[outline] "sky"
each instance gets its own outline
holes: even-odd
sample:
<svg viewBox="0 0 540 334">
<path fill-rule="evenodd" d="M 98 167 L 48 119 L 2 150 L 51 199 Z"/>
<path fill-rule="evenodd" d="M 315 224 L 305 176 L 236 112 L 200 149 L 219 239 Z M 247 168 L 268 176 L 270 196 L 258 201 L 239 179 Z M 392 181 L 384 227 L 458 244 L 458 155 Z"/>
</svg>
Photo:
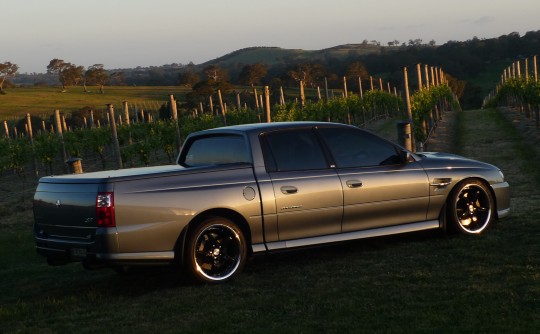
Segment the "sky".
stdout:
<svg viewBox="0 0 540 334">
<path fill-rule="evenodd" d="M 317 50 L 344 44 L 352 44 L 375 40 L 384 45 L 393 40 L 406 43 L 410 40 L 421 39 L 426 43 L 434 39 L 439 46 L 450 40 L 465 41 L 474 38 L 494 38 L 514 32 L 523 35 L 527 32 L 540 30 L 540 0 L 454 0 L 450 1 L 424 0 L 204 0 L 0 0 L 0 10 L 2 14 L 2 31 L 0 35 L 0 63 L 8 61 L 19 65 L 19 73 L 44 73 L 49 62 L 55 58 L 86 67 L 102 63 L 106 69 L 158 66 L 175 63 L 184 64 L 191 62 L 199 64 L 246 47 L 263 46 L 310 50 Z"/>
</svg>

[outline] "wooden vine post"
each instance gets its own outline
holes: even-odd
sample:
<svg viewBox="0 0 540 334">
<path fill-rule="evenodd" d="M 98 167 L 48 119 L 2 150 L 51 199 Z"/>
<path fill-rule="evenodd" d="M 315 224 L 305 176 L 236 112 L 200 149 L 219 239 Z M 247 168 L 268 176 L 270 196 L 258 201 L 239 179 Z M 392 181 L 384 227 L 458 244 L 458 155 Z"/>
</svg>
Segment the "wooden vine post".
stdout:
<svg viewBox="0 0 540 334">
<path fill-rule="evenodd" d="M 425 63 L 424 70 L 426 84 L 425 86 L 429 91 L 430 85 L 430 81 L 429 70 L 429 66 L 426 64 Z"/>
<path fill-rule="evenodd" d="M 256 87 L 253 87 L 254 98 L 256 107 L 256 109 L 258 112 L 260 108 L 259 103 L 258 96 Z"/>
<path fill-rule="evenodd" d="M 130 125 L 130 119 L 129 110 L 128 101 L 123 101 L 123 109 L 125 121 L 128 126 Z"/>
<path fill-rule="evenodd" d="M 241 111 L 242 107 L 241 104 L 241 100 L 240 93 L 236 93 L 236 97 L 237 109 L 239 111 Z"/>
<path fill-rule="evenodd" d="M 61 122 L 60 112 L 59 110 L 55 110 L 55 118 L 56 132 L 58 136 L 61 145 L 61 152 L 64 164 L 63 165 L 63 171 L 65 175 L 68 172 L 67 167 L 68 166 L 64 163 L 67 161 L 67 155 L 63 138 L 63 128 Z"/>
<path fill-rule="evenodd" d="M 199 110 L 202 115 L 204 112 L 204 107 L 202 101 L 200 101 L 199 104 Z"/>
<path fill-rule="evenodd" d="M 9 140 L 10 139 L 9 130 L 8 126 L 7 121 L 4 121 L 5 136 L 7 140 L 8 139 Z"/>
<path fill-rule="evenodd" d="M 222 90 L 218 89 L 218 99 L 220 106 L 221 113 L 223 118 L 224 125 L 227 125 L 226 118 L 226 109 L 223 102 L 221 91 Z"/>
<path fill-rule="evenodd" d="M 170 94 L 169 96 L 170 100 L 171 112 L 171 116 L 175 126 L 176 136 L 176 143 L 177 153 L 179 153 L 182 142 L 181 139 L 179 124 L 178 119 L 178 115 L 176 101 L 174 97 L 174 95 Z"/>
<path fill-rule="evenodd" d="M 344 75 L 343 80 L 343 87 L 344 97 L 346 98 L 348 97 L 347 84 L 347 79 Z"/>
<path fill-rule="evenodd" d="M 108 109 L 108 113 L 110 121 L 111 128 L 113 136 L 113 142 L 117 159 L 118 164 L 118 168 L 121 169 L 123 168 L 123 164 L 121 155 L 120 148 L 117 131 L 113 104 L 107 104 Z"/>
<path fill-rule="evenodd" d="M 404 142 L 404 146 L 407 150 L 411 151 L 413 150 L 411 130 L 412 120 L 413 120 L 410 99 L 408 79 L 408 74 L 407 67 L 403 67 L 404 82 L 405 96 L 408 121 L 403 123 L 404 127 L 403 136 Z"/>
<path fill-rule="evenodd" d="M 266 121 L 267 123 L 271 123 L 271 116 L 270 99 L 270 95 L 269 86 L 265 86 L 264 88 L 265 104 L 264 103 L 266 117 Z"/>
<path fill-rule="evenodd" d="M 533 64 L 534 78 L 535 82 L 538 82 L 538 78 L 537 65 L 537 57 L 536 54 L 533 58 Z"/>
<path fill-rule="evenodd" d="M 210 114 L 214 115 L 214 111 L 213 102 L 212 95 L 209 95 L 209 102 Z"/>
<path fill-rule="evenodd" d="M 330 101 L 329 100 L 329 94 L 328 81 L 326 76 L 324 80 L 325 88 L 325 94 L 326 102 Z"/>
<path fill-rule="evenodd" d="M 64 132 L 67 132 L 68 130 L 66 120 L 65 115 L 62 115 L 62 124 Z"/>
<path fill-rule="evenodd" d="M 422 77 L 421 68 L 421 64 L 417 64 L 417 70 L 418 86 L 418 90 L 421 91 L 423 90 Z"/>
<path fill-rule="evenodd" d="M 304 81 L 302 80 L 299 81 L 300 99 L 300 103 L 302 108 L 304 108 L 305 104 L 305 100 L 304 85 Z"/>
<path fill-rule="evenodd" d="M 34 142 L 33 137 L 33 132 L 31 120 L 31 117 L 29 113 L 27 113 L 27 127 L 26 125 L 28 135 L 29 137 L 32 151 L 34 167 L 35 176 L 38 177 L 39 175 L 38 165 Z"/>
<path fill-rule="evenodd" d="M 535 54 L 533 57 L 533 68 L 534 80 L 536 84 L 538 81 L 537 62 L 537 57 Z M 540 128 L 540 108 L 537 104 L 535 107 L 535 111 L 536 127 L 539 128 Z"/>
</svg>

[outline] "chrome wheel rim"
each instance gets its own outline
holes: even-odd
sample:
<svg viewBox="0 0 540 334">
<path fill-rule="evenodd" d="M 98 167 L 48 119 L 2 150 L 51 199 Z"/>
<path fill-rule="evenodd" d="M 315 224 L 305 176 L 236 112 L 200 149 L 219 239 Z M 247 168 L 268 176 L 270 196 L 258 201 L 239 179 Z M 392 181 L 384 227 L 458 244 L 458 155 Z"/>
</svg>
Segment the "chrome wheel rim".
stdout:
<svg viewBox="0 0 540 334">
<path fill-rule="evenodd" d="M 465 232 L 472 233 L 480 233 L 487 227 L 491 217 L 491 205 L 490 198 L 484 189 L 478 185 L 474 184 L 470 184 L 463 187 L 460 191 L 456 199 L 455 210 L 456 219 L 459 225 Z"/>
<path fill-rule="evenodd" d="M 218 281 L 227 279 L 235 273 L 241 263 L 242 251 L 242 243 L 240 237 L 236 231 L 229 226 L 221 224 L 211 225 L 200 232 L 196 239 L 195 245 L 194 260 L 198 272 L 207 279 L 213 281 Z"/>
</svg>

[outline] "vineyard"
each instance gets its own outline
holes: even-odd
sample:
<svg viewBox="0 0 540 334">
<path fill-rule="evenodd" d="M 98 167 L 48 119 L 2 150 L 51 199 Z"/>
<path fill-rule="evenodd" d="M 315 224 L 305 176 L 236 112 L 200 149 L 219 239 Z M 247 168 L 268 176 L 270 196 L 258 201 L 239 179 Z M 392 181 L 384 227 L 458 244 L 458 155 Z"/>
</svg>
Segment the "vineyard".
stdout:
<svg viewBox="0 0 540 334">
<path fill-rule="evenodd" d="M 532 66 L 529 66 L 529 58 L 526 58 L 524 62 L 520 61 L 513 62 L 509 67 L 504 69 L 501 79 L 494 91 L 485 98 L 484 103 L 484 107 L 509 107 L 513 108 L 519 113 L 523 113 L 526 118 L 530 120 L 534 120 L 536 128 L 540 128 L 540 82 L 538 81 L 537 58 L 535 55 L 532 59 Z"/>
<path fill-rule="evenodd" d="M 430 79 L 427 70 L 424 79 L 418 71 L 419 90 L 409 96 L 407 88 L 405 97 L 397 95 L 397 90 L 384 90 L 381 79 L 379 89 L 373 88 L 355 93 L 346 91 L 346 78 L 344 88 L 337 94 L 326 92 L 326 98 L 322 98 L 319 89 L 312 99 L 306 99 L 301 81 L 300 94 L 286 102 L 283 95 L 279 98 L 279 102 L 270 107 L 268 92 L 258 94 L 255 87 L 249 103 L 255 107 L 240 103 L 240 97 L 237 93 L 235 107 L 228 107 L 227 99 L 222 99 L 221 92 L 217 92 L 219 104 L 214 108 L 211 95 L 208 99 L 210 106 L 205 109 L 202 102 L 197 108 L 187 110 L 171 95 L 169 101 L 152 110 L 135 108 L 126 101 L 122 105 L 122 110 L 116 113 L 111 104 L 105 112 L 88 110 L 82 113 L 63 115 L 58 112 L 48 118 L 28 115 L 17 123 L 4 121 L 5 134 L 0 141 L 0 170 L 4 175 L 12 172 L 23 179 L 45 175 L 66 173 L 70 171 L 64 162 L 74 158 L 82 159 L 85 171 L 90 171 L 153 165 L 173 162 L 183 139 L 192 132 L 221 126 L 270 121 L 328 121 L 352 124 L 363 127 L 376 120 L 383 118 L 392 118 L 410 121 L 415 143 L 424 143 L 441 116 L 441 111 L 460 107 L 442 75 Z M 236 97 L 231 93 L 230 102 Z"/>
</svg>

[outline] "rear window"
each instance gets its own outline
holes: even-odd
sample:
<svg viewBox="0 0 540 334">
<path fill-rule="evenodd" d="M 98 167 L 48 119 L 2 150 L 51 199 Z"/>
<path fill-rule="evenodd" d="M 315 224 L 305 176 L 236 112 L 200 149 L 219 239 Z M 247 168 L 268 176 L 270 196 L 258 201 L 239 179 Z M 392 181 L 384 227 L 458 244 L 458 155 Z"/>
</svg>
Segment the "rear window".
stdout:
<svg viewBox="0 0 540 334">
<path fill-rule="evenodd" d="M 242 136 L 234 135 L 219 135 L 196 138 L 188 144 L 187 152 L 182 154 L 180 158 L 179 164 L 186 166 L 193 166 L 216 165 L 238 163 L 250 163 L 251 161 L 247 145 L 245 140 Z"/>
</svg>

